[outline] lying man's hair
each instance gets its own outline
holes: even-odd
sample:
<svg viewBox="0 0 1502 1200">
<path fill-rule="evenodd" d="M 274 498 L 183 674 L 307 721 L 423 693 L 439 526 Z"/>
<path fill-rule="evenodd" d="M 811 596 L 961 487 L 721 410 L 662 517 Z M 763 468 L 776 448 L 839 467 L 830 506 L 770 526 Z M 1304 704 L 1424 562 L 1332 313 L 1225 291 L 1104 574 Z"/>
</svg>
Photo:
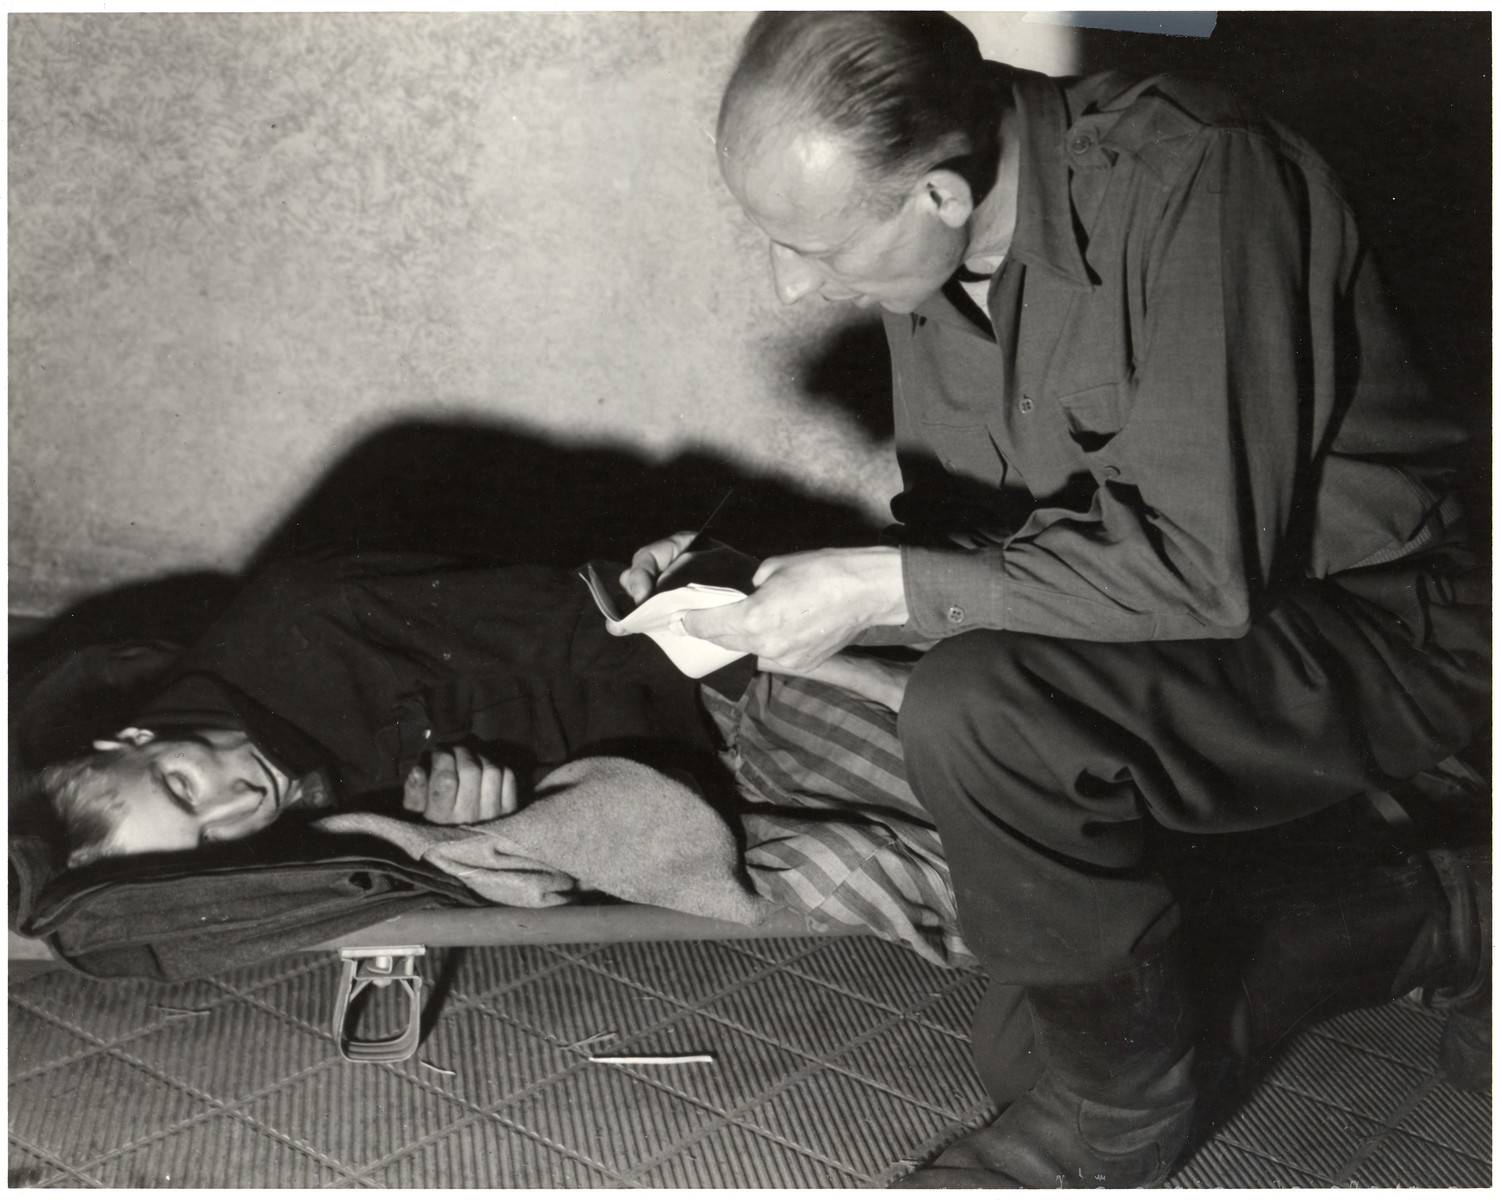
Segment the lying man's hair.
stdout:
<svg viewBox="0 0 1502 1200">
<path fill-rule="evenodd" d="M 113 842 L 125 808 L 120 792 L 120 782 L 113 768 L 128 752 L 123 748 L 100 750 L 42 767 L 38 773 L 40 787 L 48 805 L 61 826 L 70 868 L 85 865 L 113 852 Z"/>
</svg>

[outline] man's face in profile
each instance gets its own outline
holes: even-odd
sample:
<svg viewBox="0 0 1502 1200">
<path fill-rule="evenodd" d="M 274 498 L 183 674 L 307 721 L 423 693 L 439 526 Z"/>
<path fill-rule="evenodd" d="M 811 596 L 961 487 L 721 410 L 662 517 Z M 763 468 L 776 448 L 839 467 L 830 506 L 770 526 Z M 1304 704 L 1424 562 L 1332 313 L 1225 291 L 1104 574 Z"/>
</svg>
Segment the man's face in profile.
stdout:
<svg viewBox="0 0 1502 1200">
<path fill-rule="evenodd" d="M 91 785 L 116 787 L 120 814 L 106 853 L 117 855 L 188 850 L 207 842 L 233 841 L 263 830 L 275 821 L 282 809 L 295 800 L 296 785 L 272 765 L 241 732 L 211 730 L 160 737 L 146 730 L 128 729 L 117 738 L 95 744 L 97 749 L 120 751 L 106 767 L 96 769 Z"/>
<path fill-rule="evenodd" d="M 839 137 L 821 131 L 778 126 L 747 133 L 755 113 L 727 123 L 718 154 L 723 177 L 748 217 L 769 237 L 775 289 L 782 302 L 791 304 L 808 295 L 901 313 L 909 312 L 940 289 L 962 260 L 965 250 L 969 192 L 965 188 L 963 210 L 943 207 L 936 191 L 917 183 L 894 216 L 880 217 L 862 202 L 870 191 L 859 162 Z M 759 102 L 748 98 L 743 105 L 754 110 Z"/>
</svg>

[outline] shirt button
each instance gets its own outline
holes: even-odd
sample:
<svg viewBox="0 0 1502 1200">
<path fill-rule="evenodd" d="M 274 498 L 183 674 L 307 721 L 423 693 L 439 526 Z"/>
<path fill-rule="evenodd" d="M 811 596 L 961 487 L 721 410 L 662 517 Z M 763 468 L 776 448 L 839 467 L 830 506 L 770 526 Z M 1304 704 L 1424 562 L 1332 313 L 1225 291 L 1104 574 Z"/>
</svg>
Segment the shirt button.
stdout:
<svg viewBox="0 0 1502 1200">
<path fill-rule="evenodd" d="M 1032 412 L 1034 408 L 1034 402 L 1032 398 L 1024 394 L 1019 401 L 1018 407 L 1021 412 L 1025 414 Z"/>
<path fill-rule="evenodd" d="M 1071 140 L 1070 149 L 1077 154 L 1082 154 L 1091 148 L 1092 143 L 1090 138 L 1086 135 L 1077 135 Z"/>
<path fill-rule="evenodd" d="M 963 622 L 965 618 L 965 613 L 962 607 L 955 605 L 951 605 L 947 611 L 947 618 L 953 624 L 958 624 Z"/>
</svg>

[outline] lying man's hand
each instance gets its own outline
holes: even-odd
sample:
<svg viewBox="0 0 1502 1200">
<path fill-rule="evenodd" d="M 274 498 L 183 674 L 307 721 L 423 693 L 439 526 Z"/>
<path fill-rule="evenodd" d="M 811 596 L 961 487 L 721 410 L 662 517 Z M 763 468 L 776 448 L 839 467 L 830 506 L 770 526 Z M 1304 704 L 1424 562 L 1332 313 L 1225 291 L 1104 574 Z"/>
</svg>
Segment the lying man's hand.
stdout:
<svg viewBox="0 0 1502 1200">
<path fill-rule="evenodd" d="M 814 551 L 765 559 L 753 578 L 756 590 L 744 601 L 718 607 L 687 611 L 677 618 L 685 632 L 730 649 L 754 653 L 771 668 L 799 674 L 817 666 L 853 640 L 862 630 L 875 625 L 903 625 L 908 619 L 899 550 L 893 547 Z"/>
<path fill-rule="evenodd" d="M 461 746 L 433 749 L 428 767 L 418 764 L 411 769 L 404 783 L 403 808 L 437 824 L 471 824 L 490 820 L 515 812 L 518 806 L 518 793 L 514 773 L 491 762 L 482 755 Z"/>
</svg>

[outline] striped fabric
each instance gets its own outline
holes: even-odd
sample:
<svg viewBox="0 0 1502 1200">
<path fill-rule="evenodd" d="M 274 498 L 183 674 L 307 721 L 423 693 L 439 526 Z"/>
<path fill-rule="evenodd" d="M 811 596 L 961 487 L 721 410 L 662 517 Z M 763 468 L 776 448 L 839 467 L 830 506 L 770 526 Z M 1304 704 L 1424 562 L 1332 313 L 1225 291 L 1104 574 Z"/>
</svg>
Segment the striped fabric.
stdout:
<svg viewBox="0 0 1502 1200">
<path fill-rule="evenodd" d="M 818 925 L 857 927 L 910 947 L 927 960 L 943 966 L 968 966 L 976 963 L 958 932 L 953 891 L 936 830 L 907 785 L 894 713 L 838 688 L 796 677 L 759 673 L 737 704 L 705 688 L 704 701 L 723 736 L 745 808 L 742 816 L 748 873 L 760 894 L 810 915 Z"/>
</svg>

